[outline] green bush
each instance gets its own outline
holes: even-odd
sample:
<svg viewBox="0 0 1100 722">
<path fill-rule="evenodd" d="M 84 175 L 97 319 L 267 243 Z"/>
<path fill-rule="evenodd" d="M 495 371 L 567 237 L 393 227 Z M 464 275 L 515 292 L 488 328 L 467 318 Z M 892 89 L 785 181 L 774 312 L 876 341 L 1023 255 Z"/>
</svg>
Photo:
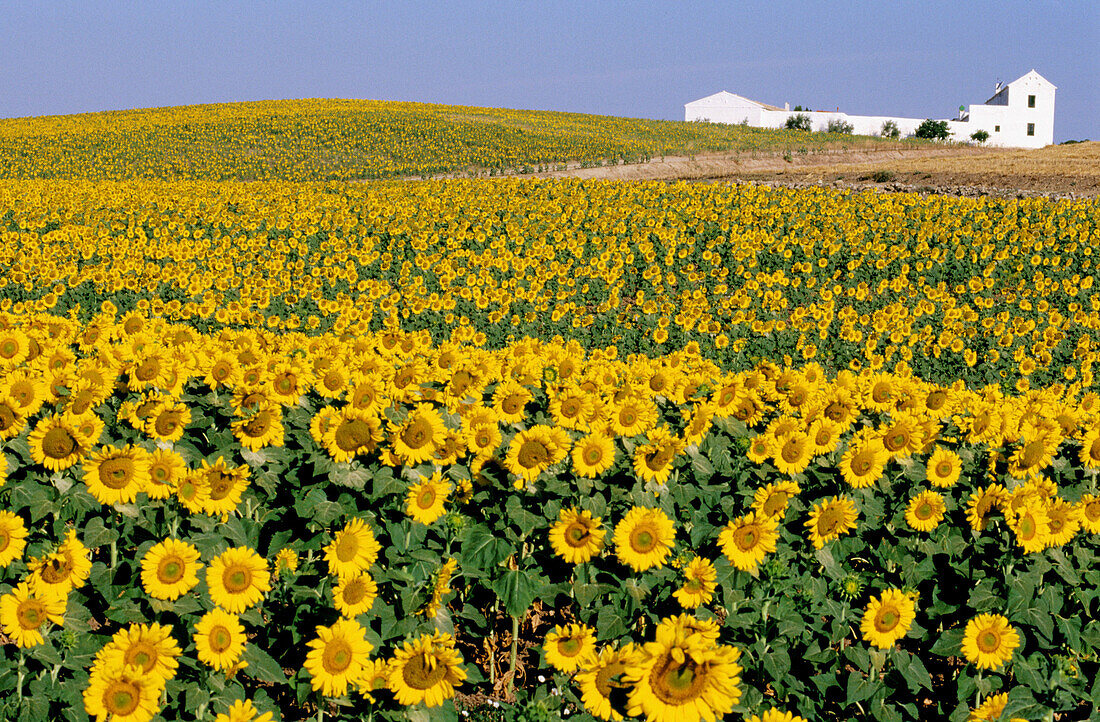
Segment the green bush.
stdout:
<svg viewBox="0 0 1100 722">
<path fill-rule="evenodd" d="M 788 118 L 785 124 L 786 129 L 809 131 L 812 131 L 812 124 L 809 116 L 803 113 L 799 113 Z"/>
<path fill-rule="evenodd" d="M 990 135 L 987 131 L 983 130 L 978 130 L 970 135 L 970 138 L 980 144 L 984 144 L 989 139 Z"/>
<path fill-rule="evenodd" d="M 951 134 L 949 130 L 947 121 L 927 119 L 920 124 L 915 132 L 915 136 L 919 138 L 938 140 L 946 140 L 950 138 Z"/>
<path fill-rule="evenodd" d="M 896 122 L 892 120 L 886 120 L 883 124 L 880 133 L 881 136 L 885 138 L 899 138 L 900 132 Z"/>
<path fill-rule="evenodd" d="M 839 119 L 835 119 L 828 122 L 826 130 L 831 133 L 852 134 L 854 130 L 854 128 L 852 124 Z"/>
</svg>

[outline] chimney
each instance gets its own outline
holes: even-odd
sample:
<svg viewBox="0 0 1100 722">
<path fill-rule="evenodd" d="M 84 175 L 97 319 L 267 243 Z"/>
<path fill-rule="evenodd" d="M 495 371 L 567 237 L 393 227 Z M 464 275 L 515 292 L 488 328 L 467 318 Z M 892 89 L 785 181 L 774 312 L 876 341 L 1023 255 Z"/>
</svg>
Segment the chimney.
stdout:
<svg viewBox="0 0 1100 722">
<path fill-rule="evenodd" d="M 785 112 L 790 110 L 789 102 L 785 102 L 784 107 Z"/>
</svg>

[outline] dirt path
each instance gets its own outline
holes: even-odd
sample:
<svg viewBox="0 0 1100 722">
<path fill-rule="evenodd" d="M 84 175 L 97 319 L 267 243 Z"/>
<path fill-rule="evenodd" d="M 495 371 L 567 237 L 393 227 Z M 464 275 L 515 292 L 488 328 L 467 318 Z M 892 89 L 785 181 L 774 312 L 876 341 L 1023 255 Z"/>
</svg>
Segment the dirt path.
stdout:
<svg viewBox="0 0 1100 722">
<path fill-rule="evenodd" d="M 987 154 L 989 149 L 963 146 L 952 146 L 940 148 L 898 149 L 870 150 L 865 148 L 853 151 L 839 149 L 807 154 L 793 153 L 786 157 L 776 154 L 761 154 L 754 157 L 752 153 L 714 154 L 703 154 L 691 157 L 683 156 L 667 156 L 644 163 L 584 168 L 573 164 L 567 170 L 528 174 L 523 177 L 566 177 L 592 179 L 635 180 L 691 180 L 733 178 L 752 173 L 806 170 L 841 164 L 872 163 L 905 159 Z"/>
</svg>

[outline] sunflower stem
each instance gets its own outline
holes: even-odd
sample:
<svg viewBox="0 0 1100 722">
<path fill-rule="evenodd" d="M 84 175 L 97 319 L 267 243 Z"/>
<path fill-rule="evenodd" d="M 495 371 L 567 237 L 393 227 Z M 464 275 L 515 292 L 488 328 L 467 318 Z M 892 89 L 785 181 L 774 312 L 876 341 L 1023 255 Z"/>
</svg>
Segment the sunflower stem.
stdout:
<svg viewBox="0 0 1100 722">
<path fill-rule="evenodd" d="M 19 657 L 17 688 L 17 695 L 20 702 L 23 698 L 23 685 L 25 677 L 25 652 L 20 648 Z"/>
<path fill-rule="evenodd" d="M 512 631 L 509 656 L 509 676 L 507 686 L 507 697 L 512 698 L 514 694 L 514 680 L 516 668 L 518 645 L 519 617 L 512 615 Z"/>
</svg>

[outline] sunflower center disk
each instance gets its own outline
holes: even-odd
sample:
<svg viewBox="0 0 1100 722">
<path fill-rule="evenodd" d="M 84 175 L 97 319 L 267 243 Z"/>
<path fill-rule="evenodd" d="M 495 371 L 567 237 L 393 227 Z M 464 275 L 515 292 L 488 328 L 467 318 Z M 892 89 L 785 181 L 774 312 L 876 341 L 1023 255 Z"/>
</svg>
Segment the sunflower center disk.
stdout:
<svg viewBox="0 0 1100 722">
<path fill-rule="evenodd" d="M 104 695 L 104 706 L 111 714 L 124 717 L 133 713 L 139 704 L 140 693 L 135 684 L 129 682 L 119 681 L 108 687 Z"/>
<path fill-rule="evenodd" d="M 227 568 L 223 575 L 223 583 L 227 591 L 235 594 L 240 593 L 248 589 L 251 585 L 251 573 L 248 569 L 238 566 Z"/>
<path fill-rule="evenodd" d="M 414 689 L 421 690 L 431 689 L 445 679 L 448 669 L 447 665 L 443 663 L 438 659 L 433 657 L 433 664 L 429 667 L 425 658 L 428 653 L 418 654 L 407 661 L 402 670 L 402 677 L 406 685 Z"/>
<path fill-rule="evenodd" d="M 73 453 L 78 447 L 76 439 L 71 435 L 69 431 L 63 428 L 52 428 L 43 436 L 42 447 L 44 455 L 56 459 L 64 459 Z"/>
<path fill-rule="evenodd" d="M 705 668 L 695 663 L 689 658 L 685 658 L 684 663 L 677 663 L 667 652 L 662 659 L 655 665 L 650 676 L 650 685 L 654 695 L 661 701 L 670 706 L 679 706 L 692 702 L 701 696 L 706 683 L 707 675 Z"/>
</svg>

